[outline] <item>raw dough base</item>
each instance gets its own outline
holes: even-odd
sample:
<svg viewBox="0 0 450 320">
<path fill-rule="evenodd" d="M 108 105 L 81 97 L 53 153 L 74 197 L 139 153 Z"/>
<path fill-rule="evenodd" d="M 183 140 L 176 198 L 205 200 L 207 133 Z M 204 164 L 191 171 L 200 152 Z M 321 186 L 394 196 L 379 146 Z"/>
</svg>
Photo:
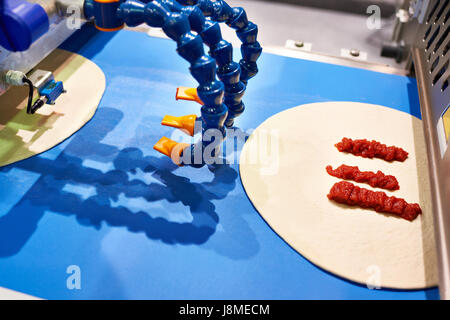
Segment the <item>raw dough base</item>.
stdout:
<svg viewBox="0 0 450 320">
<path fill-rule="evenodd" d="M 0 97 L 0 167 L 9 164 L 48 150 L 64 140 L 80 129 L 94 115 L 105 89 L 105 76 L 99 67 L 88 59 L 74 53 L 57 49 L 39 64 L 36 69 L 53 71 L 56 81 L 62 81 L 67 92 L 58 98 L 55 105 L 45 105 L 33 115 L 27 115 L 26 110 L 28 87 L 13 87 Z"/>
<path fill-rule="evenodd" d="M 285 241 L 306 258 L 323 269 L 350 280 L 367 285 L 401 289 L 418 289 L 437 285 L 437 276 L 430 190 L 428 176 L 425 144 L 420 120 L 405 113 L 387 107 L 351 102 L 328 102 L 300 106 L 281 112 L 268 119 L 255 130 L 243 148 L 240 163 L 240 172 L 243 185 L 252 203 L 267 222 Z M 419 202 L 424 213 L 412 222 L 366 209 L 344 206 L 328 200 L 326 196 L 334 183 L 340 180 L 327 174 L 325 167 L 330 164 L 335 168 L 342 164 L 357 165 L 361 170 L 380 171 L 394 175 L 399 179 L 400 190 L 385 193 L 405 198 L 406 202 Z M 373 139 L 389 145 L 400 146 L 410 153 L 406 162 L 388 162 L 378 159 L 368 159 L 338 152 L 334 145 L 343 137 Z M 267 168 L 277 162 L 272 156 L 269 164 L 262 160 L 255 161 L 255 155 L 267 149 L 260 141 L 268 141 L 266 134 L 271 134 L 275 139 L 278 134 L 278 144 L 271 144 L 272 150 L 278 155 L 278 171 L 272 172 Z M 368 185 L 357 184 L 362 187 L 375 190 Z"/>
</svg>

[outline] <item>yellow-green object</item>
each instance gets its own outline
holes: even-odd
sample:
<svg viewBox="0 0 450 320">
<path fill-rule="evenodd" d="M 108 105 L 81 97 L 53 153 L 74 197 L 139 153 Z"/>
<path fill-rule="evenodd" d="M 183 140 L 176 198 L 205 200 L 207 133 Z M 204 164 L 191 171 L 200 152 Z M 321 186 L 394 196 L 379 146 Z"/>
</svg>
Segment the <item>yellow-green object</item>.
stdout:
<svg viewBox="0 0 450 320">
<path fill-rule="evenodd" d="M 103 94 L 105 89 L 105 76 L 99 67 L 89 60 L 77 54 L 57 49 L 39 64 L 36 68 L 51 71 L 57 81 L 63 81 L 67 93 L 60 96 L 55 105 L 45 105 L 32 115 L 26 113 L 28 87 L 13 87 L 0 97 L 0 166 L 7 165 L 45 151 L 53 147 L 68 138 L 92 118 Z"/>
<path fill-rule="evenodd" d="M 442 117 L 447 142 L 449 140 L 450 132 L 450 107 L 448 107 L 446 111 L 444 113 Z"/>
</svg>

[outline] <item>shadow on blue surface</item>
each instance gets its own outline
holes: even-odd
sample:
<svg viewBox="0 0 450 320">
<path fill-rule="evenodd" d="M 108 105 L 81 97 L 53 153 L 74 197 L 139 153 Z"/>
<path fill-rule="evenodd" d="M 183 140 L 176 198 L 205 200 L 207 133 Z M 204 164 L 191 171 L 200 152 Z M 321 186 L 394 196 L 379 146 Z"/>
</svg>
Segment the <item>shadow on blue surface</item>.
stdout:
<svg viewBox="0 0 450 320">
<path fill-rule="evenodd" d="M 119 32 L 102 32 L 97 29 L 93 27 L 91 23 L 87 23 L 82 26 L 80 30 L 67 39 L 61 46 L 62 49 L 73 52 L 80 53 L 86 58 L 91 59 L 105 47 Z"/>
<path fill-rule="evenodd" d="M 0 257 L 10 256 L 18 253 L 36 229 L 39 221 L 47 210 L 65 215 L 74 215 L 80 224 L 100 228 L 103 221 L 111 226 L 122 226 L 133 232 L 144 232 L 148 238 L 162 241 L 168 244 L 201 244 L 206 242 L 215 231 L 219 220 L 212 200 L 225 198 L 236 186 L 237 172 L 227 164 L 211 169 L 214 175 L 212 182 L 194 183 L 187 178 L 178 176 L 172 172 L 177 168 L 168 157 L 160 158 L 144 155 L 139 148 L 127 148 L 120 150 L 113 146 L 100 143 L 107 133 L 114 128 L 123 115 L 119 110 L 105 107 L 97 111 L 95 125 L 88 125 L 76 135 L 65 149 L 55 160 L 36 157 L 2 168 L 1 173 L 16 168 L 40 174 L 38 181 L 32 186 L 21 200 L 6 214 L 0 218 Z M 193 220 L 188 223 L 173 222 L 161 217 L 153 217 L 144 211 L 134 212 L 125 207 L 114 205 L 122 193 L 128 198 L 142 198 L 149 202 L 164 200 L 171 202 L 181 202 L 184 206 L 189 207 Z M 114 169 L 103 173 L 100 169 L 84 167 L 83 160 L 93 156 L 107 160 L 113 155 Z M 147 174 L 152 174 L 160 183 L 146 183 L 141 180 L 130 180 L 128 173 L 135 173 L 138 168 Z M 68 183 L 74 185 L 93 186 L 94 194 L 81 195 L 65 191 Z"/>
<path fill-rule="evenodd" d="M 150 299 L 324 299 L 434 299 L 438 294 L 436 289 L 412 291 L 371 290 L 339 278 L 314 266 L 280 239 L 264 222 L 250 203 L 237 176 L 237 165 L 226 165 L 211 172 L 207 169 L 178 168 L 167 158 L 160 158 L 150 146 L 162 136 L 169 136 L 174 130 L 160 126 L 161 116 L 170 110 L 180 115 L 193 113 L 191 105 L 171 102 L 177 85 L 195 85 L 187 72 L 188 64 L 177 55 L 175 42 L 149 37 L 145 34 L 125 30 L 115 33 L 99 33 L 92 26 L 86 25 L 61 47 L 92 59 L 105 73 L 107 84 L 105 94 L 94 118 L 68 141 L 40 155 L 0 169 L 0 269 L 2 286 L 50 299 Z M 267 54 L 262 54 L 260 73 L 251 84 L 245 98 L 247 109 L 237 123 L 244 132 L 255 128 L 274 114 L 301 104 L 326 101 L 353 101 L 384 105 L 420 117 L 416 85 L 413 79 Z M 78 264 L 87 277 L 80 292 L 67 290 L 65 281 L 67 265 Z"/>
</svg>

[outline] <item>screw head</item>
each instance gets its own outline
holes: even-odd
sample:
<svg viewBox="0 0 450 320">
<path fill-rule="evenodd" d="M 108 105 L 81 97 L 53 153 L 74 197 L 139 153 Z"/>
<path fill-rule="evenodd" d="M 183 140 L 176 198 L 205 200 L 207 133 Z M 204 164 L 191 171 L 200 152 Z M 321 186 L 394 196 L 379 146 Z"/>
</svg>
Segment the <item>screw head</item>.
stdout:
<svg viewBox="0 0 450 320">
<path fill-rule="evenodd" d="M 356 57 L 358 57 L 360 55 L 360 51 L 357 49 L 351 49 L 350 51 L 350 55 Z"/>
</svg>

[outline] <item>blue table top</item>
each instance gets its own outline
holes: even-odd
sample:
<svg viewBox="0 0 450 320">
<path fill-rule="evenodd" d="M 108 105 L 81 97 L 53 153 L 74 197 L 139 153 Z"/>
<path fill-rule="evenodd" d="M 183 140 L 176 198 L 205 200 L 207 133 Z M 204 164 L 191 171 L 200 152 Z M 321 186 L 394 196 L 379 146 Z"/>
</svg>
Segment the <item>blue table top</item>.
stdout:
<svg viewBox="0 0 450 320">
<path fill-rule="evenodd" d="M 100 34 L 87 25 L 63 44 L 62 48 L 76 52 L 94 61 L 106 75 L 106 91 L 94 118 L 72 137 L 45 153 L 0 169 L 0 286 L 49 299 L 356 299 L 435 299 L 439 297 L 437 288 L 415 291 L 371 290 L 332 275 L 316 267 L 287 245 L 264 221 L 251 204 L 240 182 L 238 164 L 225 165 L 213 172 L 206 168 L 178 167 L 151 148 L 163 135 L 171 137 L 175 130 L 159 125 L 164 114 L 181 115 L 199 113 L 199 106 L 193 102 L 176 102 L 174 98 L 176 86 L 196 86 L 188 71 L 189 64 L 177 55 L 175 43 L 169 40 L 152 38 L 143 33 L 128 31 Z M 250 81 L 245 97 L 246 111 L 235 123 L 242 130 L 254 129 L 267 118 L 283 110 L 302 104 L 325 101 L 356 101 L 388 106 L 421 117 L 415 79 L 267 54 L 263 54 L 259 61 L 260 73 Z M 67 285 L 72 271 L 71 266 L 79 267 L 81 288 L 70 290 Z M 240 53 L 236 50 L 235 61 Z"/>
</svg>

